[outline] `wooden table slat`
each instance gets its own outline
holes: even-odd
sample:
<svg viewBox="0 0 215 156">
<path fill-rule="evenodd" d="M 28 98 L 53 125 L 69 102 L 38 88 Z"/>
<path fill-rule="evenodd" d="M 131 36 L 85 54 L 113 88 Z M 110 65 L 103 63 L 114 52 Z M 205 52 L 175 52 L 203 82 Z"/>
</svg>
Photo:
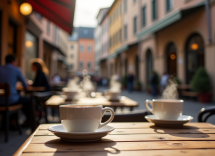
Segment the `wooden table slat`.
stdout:
<svg viewBox="0 0 215 156">
<path fill-rule="evenodd" d="M 115 129 L 114 131 L 109 134 L 112 135 L 122 135 L 127 134 L 125 135 L 136 134 L 155 134 L 159 133 L 164 134 L 200 134 L 204 133 L 211 134 L 215 134 L 215 129 L 184 129 Z M 55 135 L 49 131 L 45 130 L 40 130 L 36 132 L 35 136 L 44 135 L 44 136 L 48 135 L 53 136 Z"/>
<path fill-rule="evenodd" d="M 26 152 L 38 152 L 36 151 L 45 152 L 56 152 L 74 151 L 72 152 L 79 151 L 92 151 L 96 152 L 103 151 L 121 151 L 142 150 L 154 150 L 163 149 L 163 150 L 167 149 L 171 150 L 176 149 L 215 149 L 215 141 L 188 141 L 190 142 L 182 141 L 167 141 L 147 142 L 140 142 L 136 143 L 132 142 L 120 142 L 92 143 L 70 143 L 59 140 L 53 140 L 55 141 L 50 141 L 44 144 L 32 144 L 32 143 L 23 151 Z"/>
<path fill-rule="evenodd" d="M 192 150 L 155 150 L 139 151 L 141 150 L 135 151 L 122 151 L 110 152 L 106 151 L 98 152 L 71 152 L 63 153 L 59 152 L 53 153 L 39 153 L 39 156 L 78 156 L 116 156 L 129 156 L 133 155 L 138 156 L 175 156 L 202 156 L 207 154 L 207 156 L 211 156 L 215 155 L 215 149 L 203 149 L 205 150 L 199 149 L 194 149 L 196 150 L 190 149 Z M 38 156 L 38 153 L 23 153 L 22 156 Z"/>
<path fill-rule="evenodd" d="M 149 134 L 141 135 L 143 134 L 129 135 L 108 135 L 102 138 L 103 139 L 99 142 L 113 142 L 111 141 L 120 142 L 126 142 L 130 141 L 134 142 L 134 141 L 138 142 L 145 141 L 158 141 L 167 140 L 171 141 L 176 140 L 182 141 L 199 140 L 215 141 L 215 134 L 206 134 L 202 133 L 204 134 Z M 55 140 L 60 139 L 56 136 L 45 136 L 47 137 L 40 136 L 36 136 L 33 138 L 31 143 L 43 144 L 51 140 Z"/>
<path fill-rule="evenodd" d="M 108 125 L 115 127 L 117 129 L 137 129 L 141 128 L 140 129 L 144 128 L 161 129 L 165 129 L 162 127 L 157 127 L 153 125 L 155 124 L 151 123 L 111 123 Z M 173 128 L 175 129 L 208 129 L 212 128 L 215 129 L 215 125 L 208 123 L 187 123 L 189 124 L 185 124 L 183 127 L 177 128 Z M 43 124 L 40 126 L 40 130 L 44 129 L 45 130 L 46 130 L 51 126 L 59 124 L 60 123 L 55 123 L 57 124 Z M 172 129 L 172 128 L 168 128 L 171 129 Z"/>
</svg>

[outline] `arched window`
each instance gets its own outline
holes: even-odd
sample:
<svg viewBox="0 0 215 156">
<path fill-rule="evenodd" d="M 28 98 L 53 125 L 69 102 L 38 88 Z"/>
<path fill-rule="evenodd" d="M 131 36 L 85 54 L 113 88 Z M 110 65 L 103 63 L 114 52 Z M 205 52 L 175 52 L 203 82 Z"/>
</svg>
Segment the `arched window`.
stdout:
<svg viewBox="0 0 215 156">
<path fill-rule="evenodd" d="M 193 34 L 188 40 L 186 46 L 186 82 L 189 84 L 191 81 L 195 73 L 200 66 L 204 66 L 204 42 L 202 38 L 199 34 Z"/>
<path fill-rule="evenodd" d="M 176 47 L 174 43 L 169 43 L 166 50 L 167 62 L 167 73 L 170 75 L 176 76 L 177 74 L 177 60 Z"/>
<path fill-rule="evenodd" d="M 150 49 L 148 49 L 146 53 L 146 76 L 147 84 L 150 83 L 151 76 L 153 69 L 153 58 L 152 53 Z"/>
</svg>

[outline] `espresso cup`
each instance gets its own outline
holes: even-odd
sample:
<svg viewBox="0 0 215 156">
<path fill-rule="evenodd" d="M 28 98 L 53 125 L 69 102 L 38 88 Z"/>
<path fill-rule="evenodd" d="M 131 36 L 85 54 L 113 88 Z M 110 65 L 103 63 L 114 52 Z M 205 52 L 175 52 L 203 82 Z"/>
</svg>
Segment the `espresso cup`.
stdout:
<svg viewBox="0 0 215 156">
<path fill-rule="evenodd" d="M 111 122 L 114 118 L 114 110 L 108 107 L 104 108 L 103 109 L 101 105 L 62 105 L 59 107 L 61 123 L 67 132 L 94 132 L 98 129 L 105 126 L 106 125 Z M 103 116 L 106 111 L 110 111 L 111 112 L 111 116 L 110 117 L 105 123 L 101 123 L 101 120 Z"/>
<path fill-rule="evenodd" d="M 183 105 L 184 101 L 182 100 L 173 100 L 163 99 L 160 99 L 156 100 L 146 100 L 145 104 L 146 108 L 158 118 L 161 119 L 170 119 L 175 120 L 179 118 L 182 114 L 183 110 Z M 152 108 L 149 107 L 149 103 L 152 107 Z"/>
</svg>

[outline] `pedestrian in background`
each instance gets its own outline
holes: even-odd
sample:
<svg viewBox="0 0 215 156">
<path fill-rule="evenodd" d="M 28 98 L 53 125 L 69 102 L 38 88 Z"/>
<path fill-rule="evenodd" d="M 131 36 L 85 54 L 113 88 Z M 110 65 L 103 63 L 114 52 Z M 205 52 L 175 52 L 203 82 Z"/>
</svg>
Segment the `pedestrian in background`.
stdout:
<svg viewBox="0 0 215 156">
<path fill-rule="evenodd" d="M 133 85 L 134 77 L 132 73 L 131 72 L 128 74 L 127 81 L 128 85 L 127 83 L 128 86 L 128 91 L 132 93 L 133 91 Z"/>
<path fill-rule="evenodd" d="M 170 75 L 166 72 L 165 71 L 161 78 L 160 84 L 161 86 L 162 92 L 162 94 L 164 90 L 165 90 L 168 83 L 169 76 Z"/>
<path fill-rule="evenodd" d="M 153 70 L 151 80 L 152 89 L 152 93 L 153 97 L 156 97 L 157 95 L 157 90 L 158 78 L 155 72 Z"/>
</svg>

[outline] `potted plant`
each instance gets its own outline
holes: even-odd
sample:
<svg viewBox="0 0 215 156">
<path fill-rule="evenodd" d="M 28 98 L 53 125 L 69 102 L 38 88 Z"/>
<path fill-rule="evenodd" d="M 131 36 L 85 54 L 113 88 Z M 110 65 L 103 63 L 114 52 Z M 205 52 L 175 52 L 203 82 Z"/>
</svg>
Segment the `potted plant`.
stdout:
<svg viewBox="0 0 215 156">
<path fill-rule="evenodd" d="M 142 85 L 140 81 L 138 79 L 135 83 L 135 90 L 137 91 L 141 91 L 142 89 Z"/>
<path fill-rule="evenodd" d="M 191 82 L 191 87 L 194 91 L 199 92 L 199 98 L 200 102 L 206 103 L 210 102 L 211 98 L 211 92 L 212 88 L 210 78 L 207 72 L 204 67 L 200 67 L 195 74 Z"/>
<path fill-rule="evenodd" d="M 123 76 L 125 77 L 122 77 L 121 81 L 122 87 L 123 89 L 127 89 L 127 76 Z"/>
</svg>

